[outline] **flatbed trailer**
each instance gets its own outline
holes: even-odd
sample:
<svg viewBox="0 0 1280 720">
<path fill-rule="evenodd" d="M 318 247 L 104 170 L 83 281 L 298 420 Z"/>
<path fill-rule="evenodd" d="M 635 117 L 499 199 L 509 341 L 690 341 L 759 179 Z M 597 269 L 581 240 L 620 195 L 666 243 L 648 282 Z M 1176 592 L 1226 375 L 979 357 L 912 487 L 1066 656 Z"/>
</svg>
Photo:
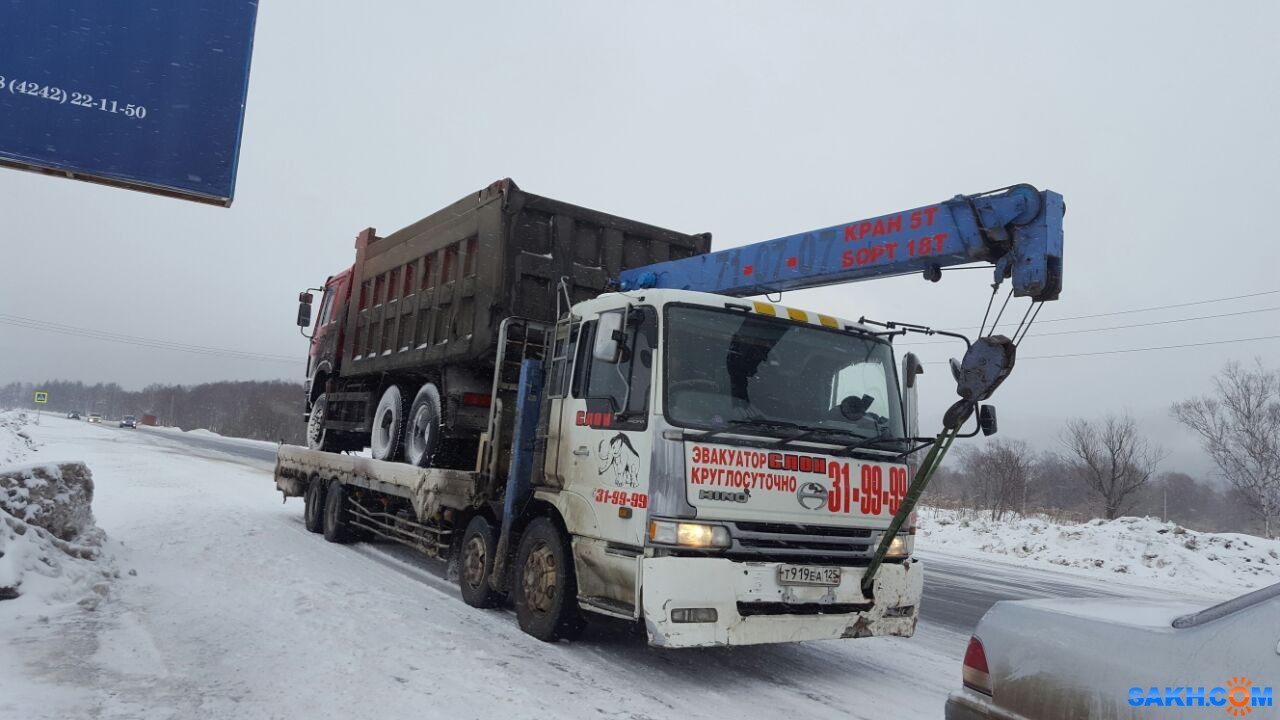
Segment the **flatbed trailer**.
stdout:
<svg viewBox="0 0 1280 720">
<path fill-rule="evenodd" d="M 361 531 L 413 546 L 432 556 L 442 556 L 452 543 L 451 519 L 453 515 L 473 507 L 483 492 L 482 476 L 476 472 L 438 468 L 422 468 L 402 463 L 382 461 L 366 457 L 313 450 L 301 446 L 283 445 L 279 449 L 274 473 L 277 489 L 286 497 L 306 497 L 309 487 L 315 494 L 326 490 L 325 495 L 344 507 L 334 508 L 348 524 L 338 532 L 354 540 Z M 313 499 L 307 505 L 309 530 L 322 527 L 323 518 L 311 514 L 323 512 L 324 508 Z M 361 502 L 350 488 L 363 489 L 379 499 L 376 503 Z"/>
</svg>

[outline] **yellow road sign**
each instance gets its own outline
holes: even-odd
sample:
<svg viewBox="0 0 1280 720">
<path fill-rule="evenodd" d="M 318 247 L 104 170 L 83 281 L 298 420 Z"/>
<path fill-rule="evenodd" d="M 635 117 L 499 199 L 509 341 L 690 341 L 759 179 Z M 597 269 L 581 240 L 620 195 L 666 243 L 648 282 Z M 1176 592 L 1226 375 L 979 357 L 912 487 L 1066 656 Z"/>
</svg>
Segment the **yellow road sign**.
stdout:
<svg viewBox="0 0 1280 720">
<path fill-rule="evenodd" d="M 48 400 L 48 392 L 42 391 L 37 391 L 34 395 L 34 402 L 38 404 L 47 404 Z"/>
</svg>

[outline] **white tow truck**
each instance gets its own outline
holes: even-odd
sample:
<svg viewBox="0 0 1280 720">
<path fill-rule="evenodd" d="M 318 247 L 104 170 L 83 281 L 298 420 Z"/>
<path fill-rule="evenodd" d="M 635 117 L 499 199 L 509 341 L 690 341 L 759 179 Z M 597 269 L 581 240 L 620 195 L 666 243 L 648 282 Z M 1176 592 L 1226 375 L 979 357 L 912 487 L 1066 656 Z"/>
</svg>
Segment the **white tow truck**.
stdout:
<svg viewBox="0 0 1280 720">
<path fill-rule="evenodd" d="M 1040 301 L 1055 299 L 1060 282 L 1061 198 L 1034 190 L 997 196 L 1014 208 L 979 220 L 978 196 L 744 248 L 675 260 L 621 273 L 615 292 L 560 306 L 553 322 L 504 317 L 495 344 L 488 420 L 471 468 L 425 466 L 286 445 L 278 453 L 274 481 L 285 497 L 304 497 L 306 527 L 337 543 L 380 537 L 455 561 L 463 600 L 476 607 L 497 607 L 512 599 L 522 630 L 546 641 L 573 637 L 593 614 L 642 623 L 651 645 L 676 648 L 913 634 L 920 609 L 924 567 L 914 557 L 910 507 L 961 425 L 978 410 L 983 431 L 994 432 L 994 414 L 984 401 L 1012 367 L 1011 343 L 1001 336 L 980 339 L 954 368 L 962 395 L 937 438 L 918 438 L 915 393 L 921 366 L 913 354 L 896 363 L 892 343 L 905 326 L 847 320 L 741 295 L 907 272 L 976 260 L 995 261 L 997 279 L 1012 273 L 1016 293 Z M 1046 233 L 1055 266 L 1035 278 L 1004 261 Z M 381 406 L 369 419 L 375 437 L 434 431 Z M 894 230 L 910 233 L 913 259 L 927 230 L 932 263 L 905 263 L 907 240 L 895 239 Z M 923 448 L 933 448 L 924 462 L 908 462 Z"/>
</svg>

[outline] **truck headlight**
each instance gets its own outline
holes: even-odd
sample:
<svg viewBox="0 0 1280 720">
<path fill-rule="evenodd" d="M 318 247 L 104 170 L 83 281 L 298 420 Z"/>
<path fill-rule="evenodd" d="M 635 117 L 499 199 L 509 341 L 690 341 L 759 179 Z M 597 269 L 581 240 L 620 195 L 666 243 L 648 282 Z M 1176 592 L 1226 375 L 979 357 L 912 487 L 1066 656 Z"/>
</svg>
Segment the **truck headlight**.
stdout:
<svg viewBox="0 0 1280 720">
<path fill-rule="evenodd" d="M 914 547 L 914 535 L 903 533 L 896 536 L 892 541 L 887 552 L 886 557 L 893 558 L 904 558 L 908 557 L 912 554 Z"/>
<path fill-rule="evenodd" d="M 696 548 L 728 548 L 731 543 L 728 529 L 723 526 L 684 522 L 655 520 L 650 522 L 648 535 L 651 543 Z"/>
</svg>

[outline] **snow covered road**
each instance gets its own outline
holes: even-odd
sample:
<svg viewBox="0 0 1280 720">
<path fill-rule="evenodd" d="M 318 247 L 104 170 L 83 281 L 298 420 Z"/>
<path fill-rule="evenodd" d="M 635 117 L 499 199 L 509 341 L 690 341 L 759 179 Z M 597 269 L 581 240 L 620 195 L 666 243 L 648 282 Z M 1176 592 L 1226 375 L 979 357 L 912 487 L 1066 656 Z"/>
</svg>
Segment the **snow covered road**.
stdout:
<svg viewBox="0 0 1280 720">
<path fill-rule="evenodd" d="M 200 718 L 487 717 L 658 718 L 940 718 L 946 693 L 959 686 L 959 663 L 971 627 L 991 603 L 1001 598 L 1108 594 L 1108 585 L 1071 576 L 925 553 L 928 580 L 921 624 L 915 639 L 879 638 L 782 646 L 670 651 L 649 648 L 624 625 L 600 622 L 581 641 L 548 646 L 521 633 L 511 612 L 470 609 L 444 577 L 442 565 L 386 545 L 333 546 L 303 529 L 299 501 L 282 505 L 272 483 L 264 444 L 150 430 L 124 430 L 49 417 L 29 431 L 42 445 L 33 460 L 85 460 L 95 473 L 97 522 L 114 541 L 124 576 L 98 612 L 0 607 L 0 718 Z"/>
</svg>

